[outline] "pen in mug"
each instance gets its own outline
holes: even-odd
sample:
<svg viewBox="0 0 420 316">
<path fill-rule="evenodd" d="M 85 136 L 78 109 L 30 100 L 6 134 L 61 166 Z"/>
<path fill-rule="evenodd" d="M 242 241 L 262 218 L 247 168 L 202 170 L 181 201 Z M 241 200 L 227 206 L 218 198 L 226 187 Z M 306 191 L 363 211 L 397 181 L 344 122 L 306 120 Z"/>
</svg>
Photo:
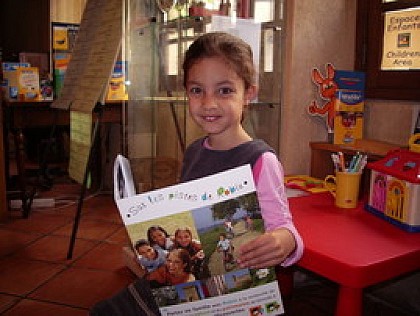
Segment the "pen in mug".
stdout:
<svg viewBox="0 0 420 316">
<path fill-rule="evenodd" d="M 361 163 L 362 155 L 358 155 L 360 156 L 357 156 L 357 158 L 353 167 L 352 172 L 357 172 L 359 171 L 360 163 Z"/>
<path fill-rule="evenodd" d="M 334 168 L 336 171 L 340 171 L 340 165 L 339 158 L 337 154 L 332 153 L 331 156 L 334 166 Z"/>
<path fill-rule="evenodd" d="M 352 170 L 352 172 L 361 172 L 365 166 L 367 162 L 367 155 L 359 155 L 354 166 Z"/>
<path fill-rule="evenodd" d="M 346 171 L 344 158 L 344 154 L 340 151 L 339 153 L 338 151 L 339 162 L 341 170 L 341 171 L 345 172 Z"/>
<path fill-rule="evenodd" d="M 367 155 L 363 155 L 361 159 L 360 163 L 358 167 L 358 171 L 362 171 L 363 170 L 367 163 Z"/>
<path fill-rule="evenodd" d="M 350 162 L 348 170 L 350 172 L 355 171 L 356 164 L 360 156 L 359 152 L 357 152 L 355 156 L 354 154 Z"/>
</svg>

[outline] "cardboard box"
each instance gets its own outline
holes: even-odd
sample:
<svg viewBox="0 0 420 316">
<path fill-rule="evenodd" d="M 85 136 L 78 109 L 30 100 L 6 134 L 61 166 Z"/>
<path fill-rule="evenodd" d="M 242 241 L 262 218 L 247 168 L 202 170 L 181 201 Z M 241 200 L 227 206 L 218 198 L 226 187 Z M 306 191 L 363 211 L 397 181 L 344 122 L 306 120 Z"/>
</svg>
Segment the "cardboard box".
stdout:
<svg viewBox="0 0 420 316">
<path fill-rule="evenodd" d="M 334 81 L 337 85 L 337 90 L 335 93 L 335 107 L 336 115 L 334 119 L 334 144 L 354 144 L 356 140 L 363 138 L 363 118 L 364 104 L 365 74 L 361 72 L 340 70 L 336 70 L 334 77 Z"/>
<path fill-rule="evenodd" d="M 18 81 L 19 83 L 17 69 L 22 68 L 26 68 L 31 67 L 29 63 L 6 62 L 2 63 L 3 78 L 2 87 L 4 90 L 4 94 L 7 99 L 12 100 L 18 100 Z"/>
<path fill-rule="evenodd" d="M 18 82 L 18 100 L 23 101 L 40 101 L 40 86 L 39 71 L 37 67 L 20 67 L 16 70 Z"/>
<path fill-rule="evenodd" d="M 365 74 L 362 72 L 340 70 L 336 70 L 334 77 L 334 81 L 337 85 L 336 100 L 335 107 L 336 111 L 357 112 L 364 112 L 364 104 Z"/>
<path fill-rule="evenodd" d="M 357 139 L 361 139 L 363 135 L 363 112 L 344 112 L 338 112 L 334 120 L 334 144 L 354 144 Z"/>
<path fill-rule="evenodd" d="M 128 96 L 125 83 L 126 79 L 126 62 L 121 61 L 117 61 L 114 67 L 113 72 L 109 81 L 108 86 L 106 101 L 123 100 L 128 100 Z"/>
</svg>

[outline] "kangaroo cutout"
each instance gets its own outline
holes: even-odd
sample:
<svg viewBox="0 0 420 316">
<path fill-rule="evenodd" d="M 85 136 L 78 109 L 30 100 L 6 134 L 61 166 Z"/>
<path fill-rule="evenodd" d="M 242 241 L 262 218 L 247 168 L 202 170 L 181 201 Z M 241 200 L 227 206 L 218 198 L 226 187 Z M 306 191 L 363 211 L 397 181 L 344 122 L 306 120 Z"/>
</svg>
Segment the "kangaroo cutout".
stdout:
<svg viewBox="0 0 420 316">
<path fill-rule="evenodd" d="M 335 94 L 338 88 L 337 84 L 334 81 L 335 70 L 332 64 L 328 63 L 326 66 L 326 77 L 323 77 L 318 69 L 314 68 L 312 71 L 312 79 L 314 83 L 318 85 L 318 88 L 321 98 L 328 101 L 327 102 L 319 106 L 314 99 L 308 109 L 311 115 L 327 116 L 326 124 L 329 132 L 332 132 L 334 128 L 335 106 L 336 96 Z"/>
</svg>

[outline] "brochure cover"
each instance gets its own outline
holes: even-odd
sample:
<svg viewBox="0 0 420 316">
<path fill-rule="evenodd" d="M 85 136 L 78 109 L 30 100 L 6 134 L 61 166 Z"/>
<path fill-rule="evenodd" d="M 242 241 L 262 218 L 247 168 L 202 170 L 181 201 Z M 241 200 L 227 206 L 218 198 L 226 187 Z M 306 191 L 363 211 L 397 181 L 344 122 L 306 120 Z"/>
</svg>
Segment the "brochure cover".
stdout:
<svg viewBox="0 0 420 316">
<path fill-rule="evenodd" d="M 138 258 L 138 264 L 142 266 L 146 272 L 144 277 L 148 280 L 162 315 L 230 315 L 234 316 L 253 315 L 280 315 L 284 313 L 278 282 L 273 268 L 261 269 L 241 269 L 236 263 L 237 252 L 242 244 L 258 236 L 263 233 L 263 223 L 261 216 L 251 169 L 249 165 L 243 166 L 196 180 L 140 194 L 130 195 L 133 185 L 128 162 L 119 156 L 114 163 L 114 197 Z"/>
<path fill-rule="evenodd" d="M 37 67 L 20 67 L 15 71 L 17 71 L 18 81 L 18 99 L 22 101 L 36 101 L 40 100 L 40 86 L 39 71 Z"/>
</svg>

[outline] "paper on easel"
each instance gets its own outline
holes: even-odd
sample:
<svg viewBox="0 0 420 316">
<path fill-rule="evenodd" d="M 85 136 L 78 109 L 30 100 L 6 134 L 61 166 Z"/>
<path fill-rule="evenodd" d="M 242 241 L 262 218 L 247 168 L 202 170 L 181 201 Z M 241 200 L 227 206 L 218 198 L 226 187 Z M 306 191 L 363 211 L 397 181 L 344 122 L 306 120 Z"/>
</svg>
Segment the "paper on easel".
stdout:
<svg viewBox="0 0 420 316">
<path fill-rule="evenodd" d="M 119 51 L 122 37 L 122 4 L 120 0 L 110 0 L 106 1 L 96 0 L 88 0 L 85 7 L 77 40 L 72 53 L 72 57 L 67 68 L 61 93 L 58 99 L 52 103 L 52 107 L 75 110 L 87 113 L 92 112 L 98 101 L 101 101 L 104 89 L 108 82 L 112 72 L 115 61 Z"/>
<path fill-rule="evenodd" d="M 86 168 L 88 161 L 91 145 L 92 117 L 92 113 L 85 113 L 77 111 L 70 111 L 70 154 L 68 171 L 71 178 L 82 185 L 83 182 Z"/>
<path fill-rule="evenodd" d="M 120 47 L 122 36 L 122 2 L 118 0 L 88 0 L 85 7 L 76 43 L 73 49 L 70 61 L 67 67 L 61 92 L 57 100 L 53 102 L 52 107 L 65 110 L 71 109 L 71 127 L 69 175 L 79 183 L 83 183 L 84 175 L 88 169 L 87 165 L 90 153 L 92 122 L 92 112 L 99 101 L 103 102 L 106 87 L 112 72 Z M 76 125 L 82 125 L 81 129 L 76 130 Z"/>
</svg>

